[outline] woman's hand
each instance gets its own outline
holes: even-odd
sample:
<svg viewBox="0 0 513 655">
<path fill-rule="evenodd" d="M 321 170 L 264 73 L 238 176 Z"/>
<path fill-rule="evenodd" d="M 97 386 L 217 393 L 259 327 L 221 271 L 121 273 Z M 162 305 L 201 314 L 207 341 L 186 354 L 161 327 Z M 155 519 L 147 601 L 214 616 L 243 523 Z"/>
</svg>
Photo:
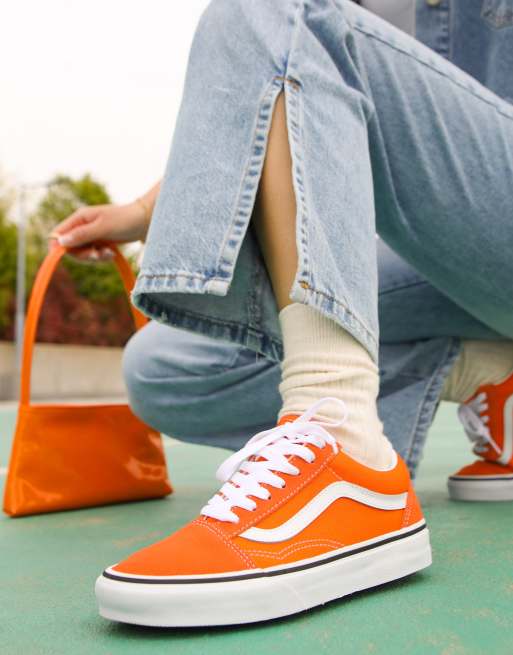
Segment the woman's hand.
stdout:
<svg viewBox="0 0 513 655">
<path fill-rule="evenodd" d="M 93 243 L 101 241 L 109 241 L 121 243 L 144 240 L 148 231 L 150 216 L 143 203 L 135 201 L 128 204 L 121 205 L 109 204 L 83 207 L 77 210 L 58 225 L 50 235 L 50 239 L 57 239 L 60 244 L 68 248 L 78 249 L 72 254 L 79 259 L 89 261 L 110 261 L 114 255 L 113 251 L 107 247 L 95 247 Z"/>
</svg>

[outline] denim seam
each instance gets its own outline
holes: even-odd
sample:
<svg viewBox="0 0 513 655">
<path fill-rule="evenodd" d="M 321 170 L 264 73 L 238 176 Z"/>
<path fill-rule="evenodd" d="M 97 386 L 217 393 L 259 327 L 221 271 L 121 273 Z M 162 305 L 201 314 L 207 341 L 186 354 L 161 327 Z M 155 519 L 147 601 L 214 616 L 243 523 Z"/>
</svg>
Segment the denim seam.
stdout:
<svg viewBox="0 0 513 655">
<path fill-rule="evenodd" d="M 265 156 L 270 125 L 276 99 L 283 85 L 277 83 L 276 77 L 272 77 L 271 82 L 267 84 L 259 102 L 251 142 L 250 153 L 240 185 L 230 226 L 226 232 L 216 264 L 216 270 L 221 273 L 223 279 L 231 278 L 233 273 L 242 242 L 250 222 Z"/>
<path fill-rule="evenodd" d="M 182 293 L 182 290 L 177 291 L 170 287 L 162 289 L 161 287 L 157 289 L 151 286 L 142 289 L 138 288 L 133 290 L 131 299 L 136 308 L 148 311 L 148 314 L 158 322 L 162 322 L 167 318 L 166 314 L 169 310 L 164 308 L 158 303 L 149 299 L 147 295 L 139 296 L 141 294 L 159 293 L 163 291 L 168 291 L 171 293 Z M 178 311 L 183 314 L 195 319 L 216 322 L 228 328 L 232 327 L 235 328 L 240 327 L 240 323 L 235 321 L 215 319 L 207 315 L 200 312 L 192 312 L 188 310 L 177 309 L 172 311 Z M 173 276 L 168 276 L 171 283 L 173 280 Z M 139 275 L 139 278 L 144 278 L 149 276 Z M 159 312 L 163 320 L 158 320 Z M 226 284 L 226 279 L 222 281 Z"/>
<path fill-rule="evenodd" d="M 145 290 L 142 295 L 133 296 L 133 304 L 155 320 L 166 325 L 170 324 L 183 329 L 190 329 L 194 331 L 198 331 L 205 336 L 222 338 L 228 341 L 237 343 L 241 346 L 248 348 L 249 336 L 253 337 L 251 348 L 259 352 L 273 361 L 280 362 L 283 357 L 283 349 L 282 342 L 266 333 L 235 321 L 222 320 L 180 308 L 164 308 L 158 303 L 149 299 L 146 294 L 152 291 Z M 213 328 L 217 328 L 217 333 L 213 335 Z M 142 293 L 139 289 L 138 294 Z M 195 325 L 194 329 L 191 324 Z"/>
<path fill-rule="evenodd" d="M 295 276 L 294 285 L 314 284 L 313 271 L 309 268 L 308 227 L 309 218 L 307 198 L 307 192 L 305 185 L 304 159 L 301 135 L 304 127 L 301 97 L 300 93 L 302 86 L 299 80 L 289 73 L 295 69 L 294 55 L 297 49 L 297 38 L 299 19 L 299 14 L 304 11 L 305 1 L 296 2 L 295 20 L 286 69 L 285 79 L 290 83 L 285 85 L 286 119 L 286 125 L 289 138 L 289 145 L 292 162 L 292 172 L 294 192 L 296 201 L 296 244 L 298 251 L 298 269 Z"/>
<path fill-rule="evenodd" d="M 451 15 L 451 11 L 450 2 L 447 0 L 445 2 L 441 2 L 438 8 L 434 9 L 438 11 L 440 17 L 439 32 L 437 39 L 437 47 L 436 51 L 445 58 L 450 58 L 451 54 L 452 41 L 451 37 L 452 35 L 450 27 Z"/>
<path fill-rule="evenodd" d="M 427 281 L 423 280 L 419 280 L 414 282 L 409 282 L 399 283 L 394 286 L 389 286 L 379 289 L 379 295 L 386 295 L 392 293 L 396 291 L 403 291 L 403 290 L 417 287 L 422 286 L 431 286 Z"/>
<path fill-rule="evenodd" d="M 199 373 L 192 371 L 189 373 L 183 373 L 179 375 L 174 374 L 166 375 L 152 376 L 151 381 L 159 384 L 170 383 L 170 382 L 178 384 L 183 383 L 195 382 L 199 380 L 205 380 L 210 381 L 224 376 L 228 373 L 234 372 L 233 363 L 223 366 L 211 366 L 213 372 L 203 372 Z"/>
<path fill-rule="evenodd" d="M 408 380 L 414 382 L 421 382 L 425 379 L 425 375 L 406 372 L 401 372 L 400 375 L 401 379 Z M 380 369 L 380 378 L 384 377 L 387 373 L 387 370 L 383 368 L 384 369 Z M 391 344 L 385 343 L 382 345 L 389 345 Z M 392 345 L 396 345 L 394 342 Z M 398 343 L 403 343 L 402 341 Z"/>
<path fill-rule="evenodd" d="M 300 137 L 303 128 L 302 113 L 300 109 L 299 85 L 291 85 L 285 87 L 285 93 L 287 108 L 287 126 L 289 137 L 292 162 L 293 179 L 297 210 L 296 215 L 296 242 L 298 250 L 298 259 L 299 263 L 294 282 L 301 286 L 313 284 L 313 272 L 309 269 L 308 224 L 309 218 L 303 161 L 303 151 Z"/>
<path fill-rule="evenodd" d="M 204 280 L 208 281 L 213 280 L 221 282 L 226 282 L 226 279 L 214 275 L 197 273 L 185 271 L 181 272 L 175 272 L 167 271 L 163 273 L 153 273 L 145 271 L 145 269 L 141 269 L 138 278 L 156 279 L 163 278 L 167 280 L 172 279 L 180 278 Z"/>
<path fill-rule="evenodd" d="M 449 61 L 453 61 L 454 41 L 453 36 L 454 32 L 453 27 L 453 13 L 451 4 L 449 1 L 447 9 L 448 19 L 447 23 L 448 31 L 448 38 L 449 42 L 448 55 Z"/>
<path fill-rule="evenodd" d="M 302 86 L 300 82 L 287 75 L 284 81 L 289 82 L 285 89 L 285 95 L 287 106 L 287 123 L 293 167 L 293 178 L 297 209 L 296 220 L 296 240 L 300 262 L 295 278 L 292 299 L 307 303 L 309 299 L 313 299 L 317 309 L 322 310 L 322 303 L 315 301 L 315 295 L 321 296 L 340 309 L 336 312 L 332 312 L 354 336 L 362 340 L 373 358 L 377 361 L 378 343 L 377 339 L 363 321 L 350 310 L 344 303 L 316 287 L 312 271 L 309 267 L 308 246 L 308 227 L 309 215 L 307 198 L 308 192 L 304 167 L 303 151 L 301 138 L 302 130 L 302 117 L 300 97 Z"/>
<path fill-rule="evenodd" d="M 263 282 L 262 267 L 263 267 L 257 254 L 255 253 L 256 260 L 251 263 L 252 268 L 250 278 L 250 288 L 247 294 L 246 305 L 246 315 L 248 320 L 248 324 L 252 329 L 257 330 L 261 329 L 262 321 L 262 310 L 261 306 L 262 300 L 262 292 L 264 281 Z"/>
<path fill-rule="evenodd" d="M 211 316 L 196 312 L 191 312 L 188 310 L 184 310 L 180 309 L 179 311 L 185 315 L 190 315 L 191 318 L 216 322 L 228 327 L 239 327 L 240 323 L 236 321 L 232 321 L 224 319 L 223 320 L 212 318 Z M 144 304 L 148 309 L 150 305 L 152 310 L 160 309 L 160 305 L 156 302 L 149 300 L 146 296 L 137 301 L 139 305 Z M 150 288 L 143 291 L 144 294 L 155 292 L 156 290 Z M 167 309 L 162 312 L 165 313 Z M 161 292 L 161 289 L 157 290 Z"/>
<path fill-rule="evenodd" d="M 473 89 L 465 85 L 438 68 L 431 63 L 422 59 L 414 53 L 389 42 L 383 37 L 375 33 L 370 32 L 360 25 L 353 24 L 354 29 L 369 37 L 374 39 L 395 50 L 398 52 L 407 56 L 442 76 L 460 88 L 478 99 L 495 108 L 497 112 L 509 119 L 513 120 L 513 109 L 511 113 L 507 112 L 501 108 L 495 103 L 478 93 Z"/>
<path fill-rule="evenodd" d="M 433 417 L 439 404 L 442 385 L 460 351 L 461 340 L 457 338 L 450 338 L 445 355 L 441 360 L 439 366 L 435 369 L 430 377 L 420 402 L 418 412 L 410 434 L 409 447 L 405 455 L 405 459 L 409 469 L 414 472 L 418 465 L 424 442 L 423 436 L 432 423 Z"/>
</svg>

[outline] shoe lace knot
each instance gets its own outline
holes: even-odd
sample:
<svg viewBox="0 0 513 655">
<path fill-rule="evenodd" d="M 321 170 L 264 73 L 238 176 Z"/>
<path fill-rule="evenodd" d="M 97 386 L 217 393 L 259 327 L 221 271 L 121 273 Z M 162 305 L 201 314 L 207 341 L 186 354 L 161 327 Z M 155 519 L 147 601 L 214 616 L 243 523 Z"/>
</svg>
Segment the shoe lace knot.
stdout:
<svg viewBox="0 0 513 655">
<path fill-rule="evenodd" d="M 311 463 L 317 458 L 310 445 L 322 448 L 330 444 L 336 454 L 338 445 L 334 437 L 326 428 L 336 428 L 341 426 L 347 418 L 347 411 L 345 403 L 339 399 L 328 397 L 320 400 L 293 421 L 279 425 L 269 430 L 260 432 L 250 439 L 244 447 L 227 458 L 219 467 L 215 476 L 224 483 L 218 493 L 213 496 L 201 510 L 201 515 L 226 522 L 239 523 L 239 517 L 231 510 L 235 507 L 250 511 L 256 510 L 257 504 L 255 499 L 268 500 L 272 495 L 267 487 L 282 488 L 286 486 L 285 480 L 278 474 L 299 475 L 301 470 L 290 462 L 292 455 Z M 320 406 L 329 401 L 338 404 L 342 417 L 339 421 L 327 422 L 312 420 Z"/>
<path fill-rule="evenodd" d="M 501 451 L 494 439 L 492 438 L 488 424 L 489 422 L 489 417 L 486 413 L 489 407 L 487 394 L 483 392 L 479 394 L 468 403 L 462 404 L 458 407 L 458 417 L 464 428 L 466 434 L 469 439 L 474 445 L 474 453 L 481 454 L 487 451 L 490 446 L 500 455 Z"/>
</svg>

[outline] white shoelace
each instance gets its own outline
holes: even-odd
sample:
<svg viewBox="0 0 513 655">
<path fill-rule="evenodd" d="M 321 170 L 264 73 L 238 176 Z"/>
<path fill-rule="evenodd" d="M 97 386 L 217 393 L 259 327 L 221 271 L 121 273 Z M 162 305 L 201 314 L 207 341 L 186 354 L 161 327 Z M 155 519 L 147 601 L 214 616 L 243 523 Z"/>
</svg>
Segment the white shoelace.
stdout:
<svg viewBox="0 0 513 655">
<path fill-rule="evenodd" d="M 243 448 L 226 459 L 217 470 L 216 477 L 224 484 L 201 510 L 202 515 L 227 522 L 238 523 L 240 518 L 232 510 L 233 506 L 254 512 L 258 504 L 249 496 L 267 501 L 271 496 L 271 492 L 261 484 L 276 488 L 283 488 L 286 484 L 285 480 L 277 474 L 299 475 L 300 470 L 289 462 L 290 456 L 296 456 L 311 464 L 317 457 L 307 444 L 321 448 L 329 444 L 335 453 L 339 449 L 336 440 L 325 428 L 336 428 L 341 426 L 347 418 L 347 410 L 344 402 L 336 398 L 326 397 L 317 402 L 295 420 L 257 434 L 249 440 Z M 329 401 L 336 403 L 341 409 L 342 418 L 335 422 L 312 421 L 320 406 Z"/>
<path fill-rule="evenodd" d="M 492 437 L 488 426 L 489 418 L 485 413 L 488 408 L 488 400 L 486 392 L 482 392 L 476 396 L 473 400 L 465 404 L 461 404 L 458 408 L 458 416 L 470 441 L 474 444 L 474 450 L 477 454 L 485 452 L 490 445 L 500 456 L 501 451 Z"/>
</svg>

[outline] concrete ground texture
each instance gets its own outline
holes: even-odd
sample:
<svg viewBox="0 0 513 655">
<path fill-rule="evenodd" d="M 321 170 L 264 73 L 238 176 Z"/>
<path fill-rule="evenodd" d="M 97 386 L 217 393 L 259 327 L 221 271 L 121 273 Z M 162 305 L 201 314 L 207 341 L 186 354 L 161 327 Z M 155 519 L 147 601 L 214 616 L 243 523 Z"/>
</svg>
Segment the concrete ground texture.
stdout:
<svg viewBox="0 0 513 655">
<path fill-rule="evenodd" d="M 317 653 L 452 655 L 511 655 L 513 651 L 513 503 L 457 503 L 447 500 L 446 476 L 474 458 L 455 416 L 454 406 L 442 405 L 432 428 L 416 484 L 430 528 L 435 562 L 430 569 L 397 583 L 358 594 L 302 614 L 264 624 L 218 628 L 186 629 L 151 629 L 111 623 L 98 616 L 93 590 L 95 579 L 102 569 L 141 547 L 167 535 L 196 515 L 206 499 L 219 488 L 213 473 L 227 451 L 183 444 L 166 438 L 166 452 L 175 493 L 167 499 L 15 519 L 0 517 L 0 652 L 6 655 L 134 654 L 171 653 L 175 655 L 228 654 L 244 655 Z M 15 406 L 0 408 L 0 487 L 3 487 L 15 418 Z"/>
</svg>

